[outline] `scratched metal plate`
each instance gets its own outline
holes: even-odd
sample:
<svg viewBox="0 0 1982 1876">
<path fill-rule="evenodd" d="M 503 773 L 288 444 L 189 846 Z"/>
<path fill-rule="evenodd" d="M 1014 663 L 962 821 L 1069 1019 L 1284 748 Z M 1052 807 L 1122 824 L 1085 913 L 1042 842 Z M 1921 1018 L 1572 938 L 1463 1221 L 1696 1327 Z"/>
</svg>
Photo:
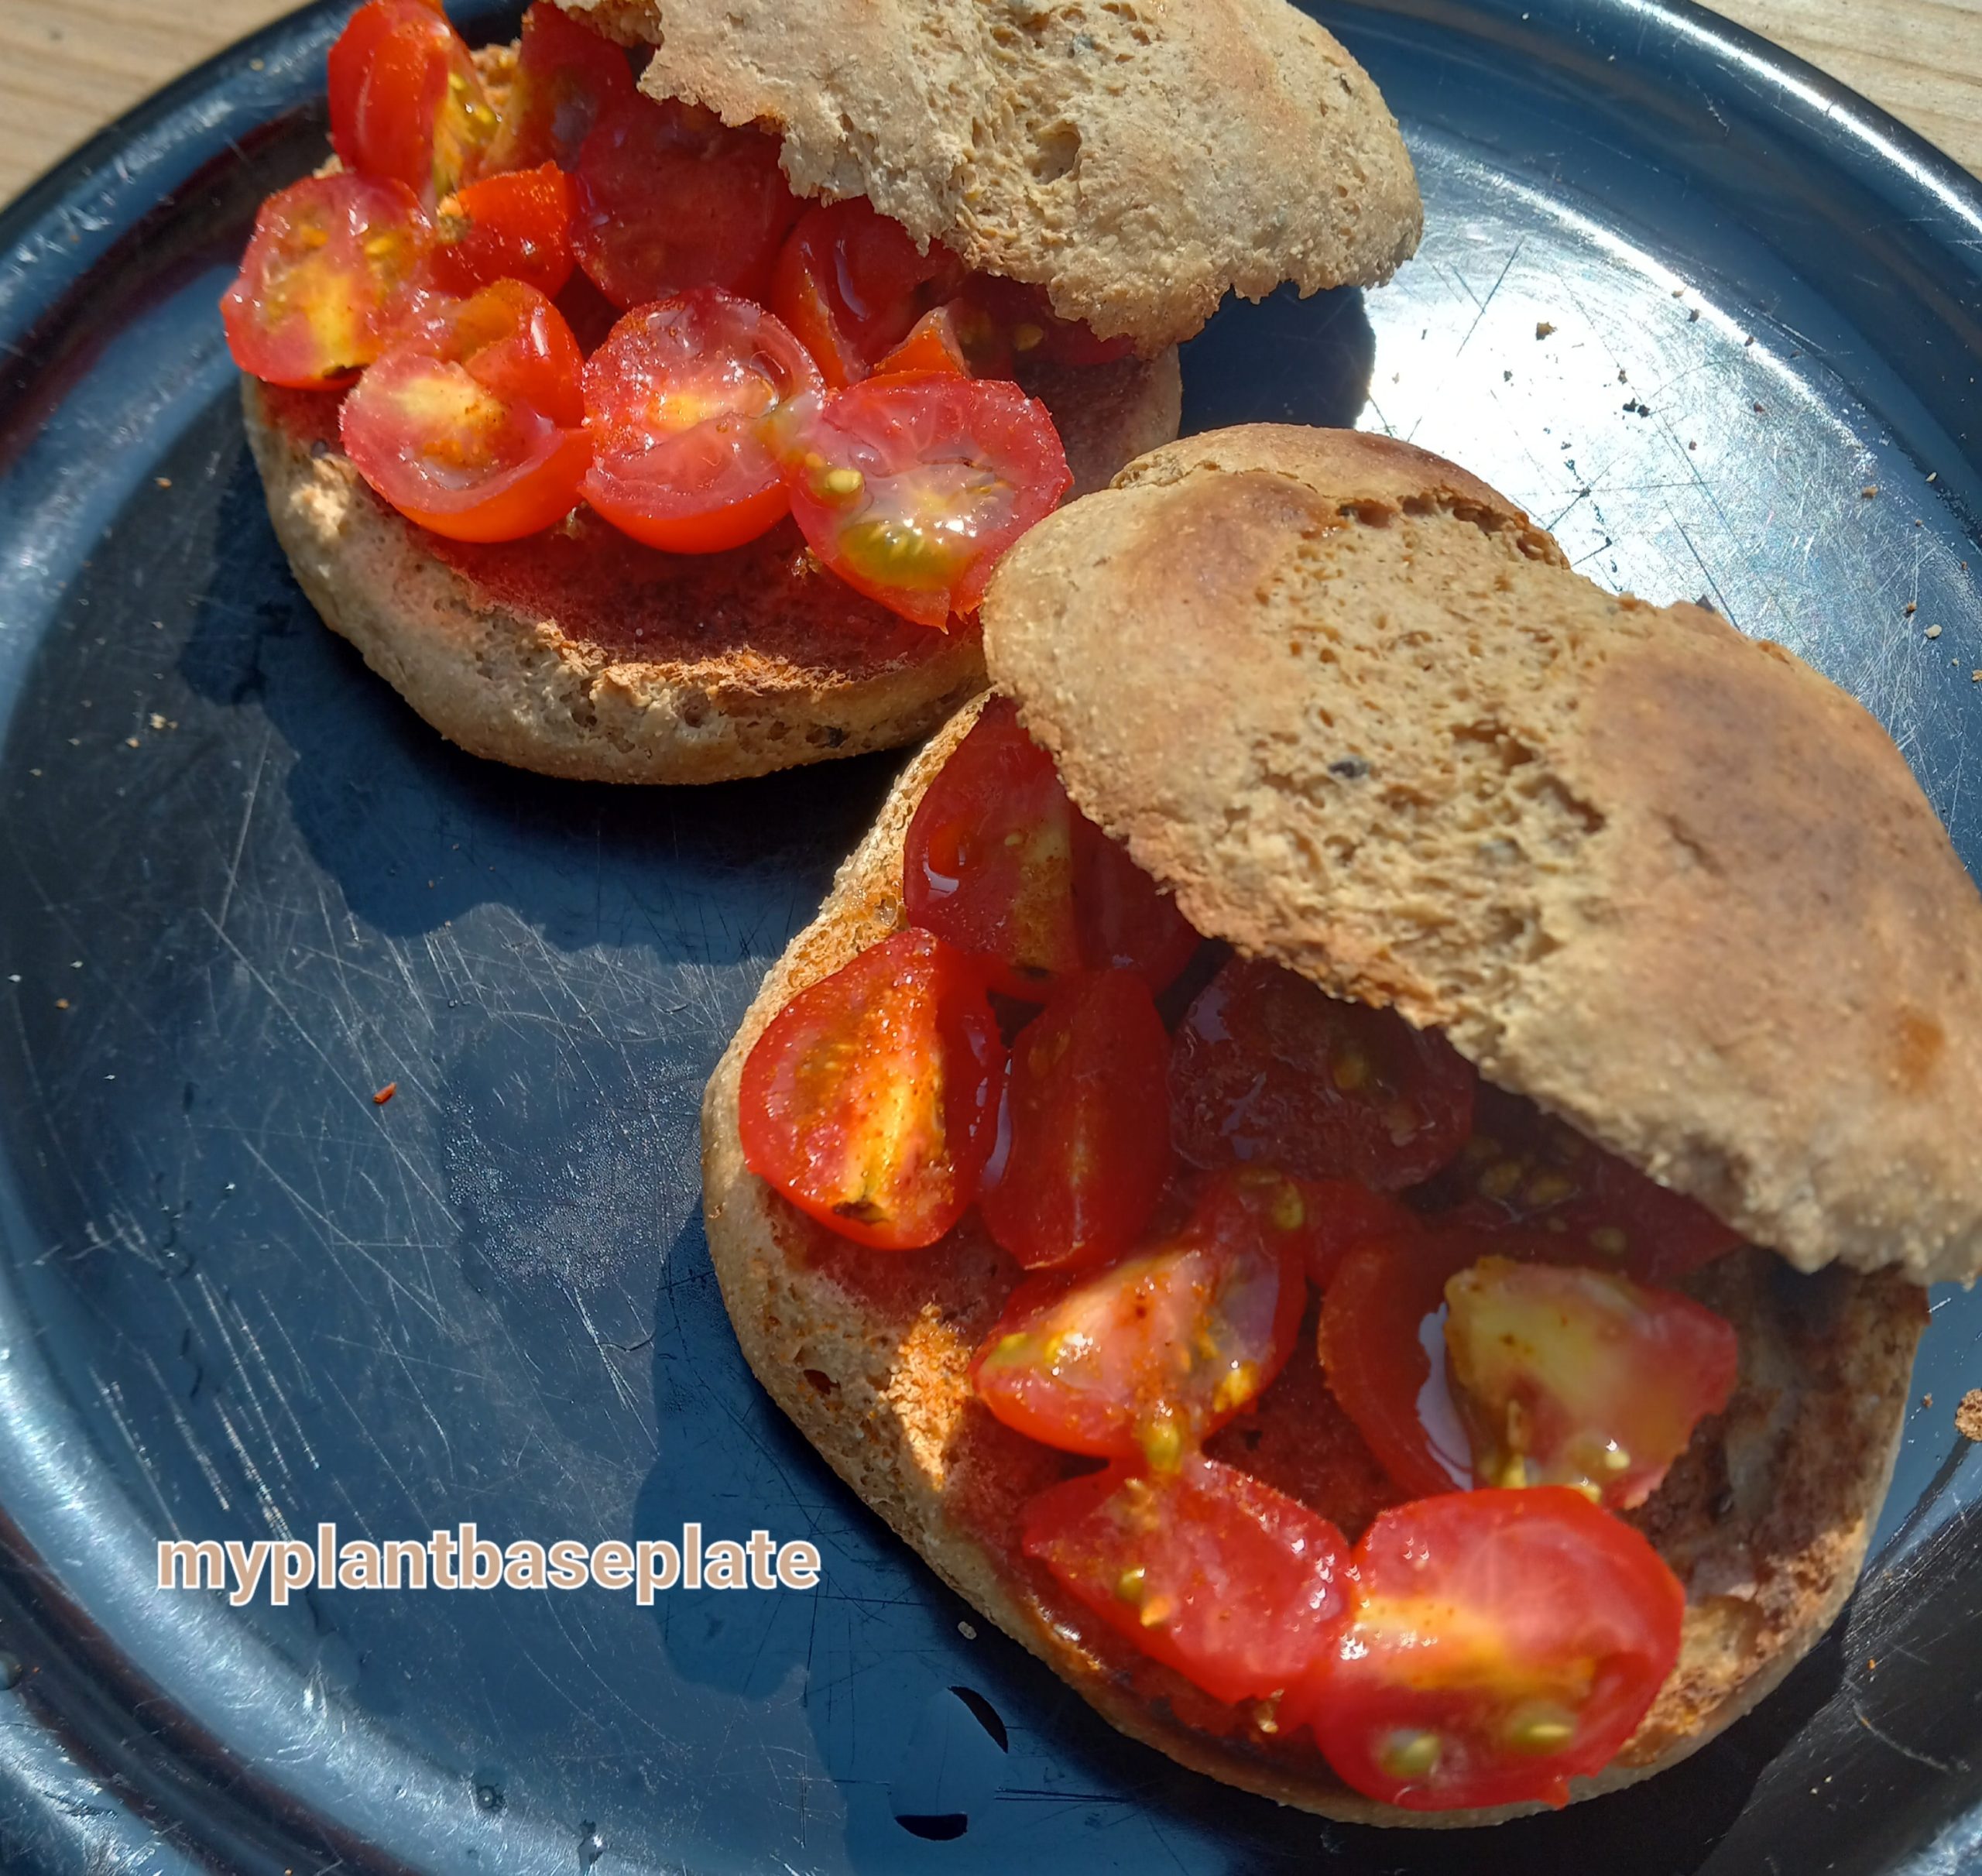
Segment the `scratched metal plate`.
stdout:
<svg viewBox="0 0 1982 1876">
<path fill-rule="evenodd" d="M 258 196 L 315 160 L 321 63 L 339 12 L 317 9 L 197 74 L 46 182 L 0 224 L 0 1636 L 23 1672 L 0 1703 L 0 1865 L 53 1870 L 373 1867 L 490 1870 L 1115 1871 L 1802 1872 L 1969 1867 L 1982 1752 L 1975 1476 L 1950 1414 L 1981 1368 L 1982 1299 L 1940 1295 L 1878 1555 L 1850 1620 L 1757 1714 L 1679 1771 L 1600 1806 L 1460 1840 L 1334 1829 L 1196 1780 L 1115 1736 L 1014 1648 L 986 1633 L 831 1478 L 759 1395 L 734 1351 L 698 1225 L 694 1117 L 702 1079 L 766 964 L 810 911 L 887 782 L 882 760 L 681 795 L 581 789 L 479 765 L 439 743 L 318 624 L 289 579 L 262 516 L 213 309 Z M 1397 108 L 1421 167 L 1431 233 L 1393 288 L 1226 313 L 1187 358 L 1190 424 L 1283 415 L 1386 427 L 1462 459 L 1548 521 L 1594 578 L 1661 598 L 1705 596 L 1746 629 L 1784 640 L 1864 698 L 1898 736 L 1972 869 L 1982 857 L 1982 609 L 1973 578 L 1982 227 L 1975 187 L 1869 108 L 1695 12 L 1633 0 L 1383 0 L 1327 10 Z M 688 1595 L 315 1592 L 283 1611 L 149 1590 L 155 1537 L 413 1536 L 469 1518 L 495 1538 L 670 1535 L 684 1519 L 818 1542 L 825 1579 L 814 1596 Z"/>
</svg>

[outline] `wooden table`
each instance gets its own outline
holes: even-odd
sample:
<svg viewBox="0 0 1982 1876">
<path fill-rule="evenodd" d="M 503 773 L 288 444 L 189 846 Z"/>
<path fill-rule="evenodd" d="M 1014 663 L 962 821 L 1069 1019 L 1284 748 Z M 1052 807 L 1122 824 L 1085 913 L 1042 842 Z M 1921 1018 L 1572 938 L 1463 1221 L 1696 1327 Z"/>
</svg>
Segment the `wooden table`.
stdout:
<svg viewBox="0 0 1982 1876">
<path fill-rule="evenodd" d="M 13 194 L 100 125 L 210 53 L 287 10 L 290 0 L 0 0 L 0 201 Z M 1876 101 L 1978 173 L 1982 173 L 1982 0 L 1724 0 L 1721 12 L 1794 50 Z"/>
</svg>

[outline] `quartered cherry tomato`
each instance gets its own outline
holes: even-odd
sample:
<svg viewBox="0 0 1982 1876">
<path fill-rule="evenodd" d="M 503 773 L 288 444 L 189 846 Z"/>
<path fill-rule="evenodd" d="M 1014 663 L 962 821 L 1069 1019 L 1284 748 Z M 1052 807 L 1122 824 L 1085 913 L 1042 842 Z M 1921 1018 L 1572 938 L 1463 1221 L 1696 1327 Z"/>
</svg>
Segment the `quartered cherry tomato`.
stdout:
<svg viewBox="0 0 1982 1876">
<path fill-rule="evenodd" d="M 429 210 L 475 174 L 496 129 L 496 118 L 468 46 L 451 27 L 436 0 L 370 0 L 353 17 L 328 55 L 331 145 L 345 166 L 366 176 L 406 183 Z"/>
<path fill-rule="evenodd" d="M 573 200 L 570 181 L 554 164 L 547 163 L 534 170 L 497 173 L 465 186 L 442 203 L 437 217 L 437 241 L 428 264 L 430 282 L 443 293 L 464 297 L 503 279 L 516 280 L 553 298 L 564 287 L 574 267 L 569 240 Z"/>
<path fill-rule="evenodd" d="M 585 400 L 596 451 L 584 491 L 594 507 L 632 537 L 673 553 L 706 553 L 731 548 L 763 533 L 788 511 L 790 496 L 768 439 L 768 419 L 789 400 L 819 388 L 816 371 L 801 346 L 775 319 L 749 301 L 704 287 L 640 309 L 622 319 L 584 369 Z"/>
<path fill-rule="evenodd" d="M 1051 757 L 1024 733 L 1010 699 L 993 698 L 929 787 L 911 821 L 904 845 L 904 900 L 909 918 L 984 961 L 995 988 L 1024 1000 L 1041 1000 L 1056 980 L 1083 968 L 1128 969 L 1159 992 L 1179 974 L 1197 948 L 1197 935 L 1166 895 L 1111 841 L 1076 810 L 1060 783 Z"/>
<path fill-rule="evenodd" d="M 1661 1186 L 1525 1100 L 1482 1082 L 1480 1087 L 1473 1137 L 1446 1178 L 1461 1201 L 1452 1216 L 1473 1226 L 1522 1226 L 1556 1241 L 1559 1258 L 1618 1269 L 1646 1283 L 1670 1284 L 1740 1245 L 1742 1238 L 1696 1201 Z"/>
<path fill-rule="evenodd" d="M 713 286 L 761 304 L 766 300 L 773 262 L 801 207 L 779 169 L 777 139 L 750 128 L 730 129 L 701 106 L 638 96 L 602 118 L 580 151 L 574 173 L 578 198 L 571 241 L 581 267 L 614 304 L 630 310 L 692 287 Z"/>
<path fill-rule="evenodd" d="M 1344 1257 L 1359 1243 L 1414 1233 L 1420 1227 L 1418 1216 L 1397 1200 L 1349 1181 L 1300 1181 L 1260 1161 L 1228 1169 L 1214 1178 L 1200 1203 L 1216 1202 L 1241 1206 L 1257 1220 L 1261 1229 L 1281 1234 L 1299 1255 L 1309 1281 L 1325 1290 Z"/>
<path fill-rule="evenodd" d="M 972 1363 L 975 1390 L 1000 1420 L 1044 1444 L 1072 1452 L 1144 1460 L 1159 1470 L 1174 1470 L 1181 1456 L 1256 1398 L 1279 1372 L 1293 1348 L 1306 1295 L 1296 1253 L 1234 1208 L 1202 1207 L 1174 1236 L 1095 1271 L 1032 1276 L 1020 1284 Z"/>
<path fill-rule="evenodd" d="M 838 389 L 864 379 L 882 358 L 904 341 L 936 296 L 961 280 L 963 272 L 954 256 L 937 244 L 921 252 L 903 225 L 880 214 L 863 197 L 807 208 L 778 253 L 770 290 L 770 308 L 807 344 L 829 385 Z"/>
<path fill-rule="evenodd" d="M 523 15 L 516 70 L 486 159 L 489 170 L 528 170 L 553 160 L 568 170 L 575 163 L 581 146 L 602 117 L 619 108 L 633 105 L 639 96 L 631 67 L 622 50 L 570 18 L 549 0 L 535 0 Z"/>
<path fill-rule="evenodd" d="M 1195 1000 L 1177 1034 L 1172 1065 L 1173 1121 L 1179 1153 L 1207 1168 L 1238 1160 L 1261 1160 L 1305 1178 L 1355 1180 L 1377 1190 L 1398 1190 L 1421 1182 L 1460 1151 L 1470 1128 L 1476 1076 L 1438 1033 L 1414 1030 L 1394 1013 L 1329 997 L 1298 975 L 1270 963 L 1233 959 Z"/>
<path fill-rule="evenodd" d="M 343 403 L 340 420 L 344 450 L 368 482 L 399 511 L 431 530 L 456 540 L 485 542 L 517 539 L 552 525 L 571 509 L 591 454 L 578 384 L 582 358 L 564 318 L 540 293 L 516 281 L 502 281 L 464 301 L 436 301 L 366 372 Z"/>
<path fill-rule="evenodd" d="M 310 389 L 342 384 L 378 355 L 408 311 L 433 235 L 410 190 L 397 182 L 342 173 L 304 180 L 262 202 L 240 273 L 220 304 L 230 352 L 242 370 L 274 384 Z"/>
<path fill-rule="evenodd" d="M 1601 1771 L 1634 1732 L 1677 1660 L 1685 1599 L 1681 1585 L 1643 1536 L 1569 1489 L 1547 1487 L 1522 1491 L 1490 1490 L 1420 1500 L 1380 1514 L 1356 1550 L 1349 1580 L 1349 1613 L 1332 1658 L 1287 1701 L 1288 1718 L 1308 1720 L 1330 1766 L 1357 1792 L 1406 1809 L 1435 1811 L 1531 1802 L 1567 1802 L 1569 1778 Z"/>
<path fill-rule="evenodd" d="M 850 585 L 904 617 L 941 629 L 951 616 L 974 612 L 999 558 L 1013 542 L 1054 508 L 1072 481 L 1063 448 L 1047 410 L 1009 382 L 948 376 L 875 379 L 831 395 L 790 438 L 792 510 L 815 555 Z"/>
<path fill-rule="evenodd" d="M 1044 288 L 996 276 L 973 274 L 965 282 L 951 307 L 962 348 L 974 372 L 1005 377 L 1021 362 L 1033 360 L 1068 365 L 1092 365 L 1126 356 L 1133 346 L 1127 338 L 1099 340 L 1084 323 L 1062 319 L 1054 313 Z"/>
<path fill-rule="evenodd" d="M 1477 1476 L 1500 1486 L 1568 1484 L 1616 1509 L 1642 1504 L 1688 1443 L 1698 1421 L 1724 1408 L 1737 1380 L 1739 1346 L 1731 1324 L 1685 1297 L 1590 1268 L 1528 1264 L 1486 1257 L 1448 1281 L 1445 1338 L 1457 1402 L 1473 1441 Z"/>
<path fill-rule="evenodd" d="M 1109 971 L 1068 979 L 1015 1039 L 1005 1098 L 1002 1162 L 987 1180 L 981 1211 L 992 1236 L 1028 1270 L 1093 1264 L 1126 1250 L 1140 1235 L 1161 1200 L 1171 1164 L 1164 1089 L 1169 1041 L 1147 985 L 1128 972 Z"/>
<path fill-rule="evenodd" d="M 801 1209 L 845 1237 L 883 1249 L 911 1249 L 935 1243 L 972 1204 L 992 1145 L 1005 1052 L 979 975 L 963 957 L 928 933 L 909 928 L 869 949 L 840 971 L 801 991 L 773 1019 L 748 1055 L 740 1081 L 740 1130 L 745 1164 Z"/>
<path fill-rule="evenodd" d="M 949 308 L 940 307 L 923 315 L 900 343 L 875 364 L 871 375 L 876 378 L 927 375 L 971 376 L 970 369 L 961 347 Z"/>
<path fill-rule="evenodd" d="M 1193 1453 L 1169 1473 L 1137 1474 L 1119 1466 L 1063 1483 L 1034 1498 L 1026 1508 L 1021 1542 L 1026 1555 L 1040 1560 L 1072 1593 L 1154 1658 L 1168 1665 L 1221 1702 L 1272 1701 L 1333 1655 L 1345 1614 L 1345 1540 L 1327 1520 L 1242 1472 Z"/>
</svg>

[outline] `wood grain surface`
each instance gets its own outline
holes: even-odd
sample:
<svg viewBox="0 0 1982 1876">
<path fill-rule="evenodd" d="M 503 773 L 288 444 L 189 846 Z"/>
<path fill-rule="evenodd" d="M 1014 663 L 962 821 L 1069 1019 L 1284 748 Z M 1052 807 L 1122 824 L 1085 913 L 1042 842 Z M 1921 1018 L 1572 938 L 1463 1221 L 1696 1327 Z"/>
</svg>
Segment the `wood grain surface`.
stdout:
<svg viewBox="0 0 1982 1876">
<path fill-rule="evenodd" d="M 104 123 L 207 55 L 289 9 L 286 0 L 0 0 L 0 201 L 9 197 Z M 1795 51 L 1872 98 L 1978 173 L 1982 173 L 1982 0 L 1727 0 L 1719 11 Z"/>
</svg>

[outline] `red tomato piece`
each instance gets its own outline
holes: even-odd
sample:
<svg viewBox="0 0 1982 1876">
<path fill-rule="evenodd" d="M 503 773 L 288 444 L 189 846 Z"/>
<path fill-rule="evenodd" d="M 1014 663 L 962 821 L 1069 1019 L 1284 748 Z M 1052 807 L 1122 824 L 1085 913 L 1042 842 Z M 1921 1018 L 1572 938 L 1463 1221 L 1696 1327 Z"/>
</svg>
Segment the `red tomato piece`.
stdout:
<svg viewBox="0 0 1982 1876">
<path fill-rule="evenodd" d="M 770 440 L 771 416 L 792 398 L 818 389 L 817 372 L 801 346 L 775 319 L 753 304 L 712 288 L 701 288 L 641 309 L 623 317 L 584 369 L 585 399 L 596 453 L 584 491 L 595 509 L 633 537 L 671 553 L 707 553 L 732 547 L 763 533 L 788 511 L 790 496 Z"/>
<path fill-rule="evenodd" d="M 974 1200 L 992 1144 L 1006 1055 L 979 976 L 965 959 L 928 933 L 909 928 L 869 948 L 839 972 L 801 990 L 772 1020 L 748 1055 L 740 1081 L 740 1130 L 745 1163 L 799 1208 L 842 1236 L 880 1249 L 909 1250 L 933 1243 L 950 1230 Z"/>
<path fill-rule="evenodd" d="M 1490 1256 L 1455 1275 L 1447 1284 L 1446 1346 L 1459 1409 L 1472 1437 L 1477 1476 L 1503 1486 L 1568 1484 L 1616 1509 L 1642 1504 L 1688 1443 L 1699 1420 L 1724 1408 L 1737 1380 L 1738 1347 L 1734 1328 L 1720 1316 L 1675 1292 L 1645 1288 L 1614 1274 L 1583 1267 L 1526 1264 Z"/>
<path fill-rule="evenodd" d="M 499 173 L 465 186 L 444 202 L 439 212 L 437 242 L 429 262 L 429 277 L 438 290 L 463 297 L 504 279 L 515 280 L 554 298 L 569 280 L 574 265 L 569 241 L 573 197 L 569 179 L 553 163 L 532 170 Z"/>
<path fill-rule="evenodd" d="M 998 1419 L 1049 1446 L 1101 1456 L 1141 1459 L 1159 1470 L 1174 1470 L 1181 1455 L 1239 1412 L 1269 1386 L 1291 1353 L 1306 1297 L 1296 1252 L 1236 1208 L 1201 1206 L 1174 1236 L 1092 1271 L 1042 1274 L 1021 1282 L 972 1362 L 975 1390 Z"/>
<path fill-rule="evenodd" d="M 1744 1240 L 1696 1201 L 1665 1188 L 1524 1099 L 1481 1083 L 1473 1137 L 1450 1177 L 1462 1195 L 1454 1218 L 1478 1227 L 1527 1226 L 1533 1236 L 1555 1240 L 1556 1258 L 1620 1269 L 1643 1281 L 1668 1285 L 1739 1246 Z"/>
<path fill-rule="evenodd" d="M 923 253 L 902 225 L 880 214 L 863 197 L 807 208 L 778 253 L 770 290 L 770 306 L 811 350 L 829 386 L 838 389 L 866 378 L 880 359 L 905 340 L 936 296 L 962 279 L 962 269 L 952 255 L 937 244 Z"/>
<path fill-rule="evenodd" d="M 1152 1658 L 1170 1665 L 1219 1701 L 1273 1700 L 1333 1655 L 1346 1612 L 1346 1542 L 1331 1522 L 1244 1473 L 1193 1453 L 1173 1473 L 1139 1476 L 1117 1466 L 1051 1487 L 1027 1506 L 1020 1543 L 1027 1556 L 1041 1561 L 1068 1590 Z"/>
<path fill-rule="evenodd" d="M 328 55 L 331 145 L 345 166 L 365 176 L 401 181 L 430 209 L 475 174 L 496 128 L 496 119 L 468 49 L 437 6 L 420 0 L 370 0 L 353 17 Z"/>
<path fill-rule="evenodd" d="M 1309 1280 L 1325 1291 L 1346 1255 L 1359 1243 L 1414 1233 L 1420 1227 L 1418 1216 L 1395 1199 L 1346 1181 L 1312 1182 L 1299 1180 L 1257 1162 L 1229 1169 L 1216 1177 L 1202 1203 L 1216 1195 L 1221 1202 L 1242 1206 L 1259 1220 L 1262 1229 L 1283 1233 L 1300 1257 Z"/>
<path fill-rule="evenodd" d="M 1438 1032 L 1414 1030 L 1394 1013 L 1331 998 L 1298 975 L 1267 962 L 1233 959 L 1195 1000 L 1178 1033 L 1172 1062 L 1173 1125 L 1180 1154 L 1200 1167 L 1261 1159 L 1305 1178 L 1355 1180 L 1378 1190 L 1398 1190 L 1421 1181 L 1461 1151 L 1470 1130 L 1475 1075 Z"/>
<path fill-rule="evenodd" d="M 904 892 L 908 917 L 983 961 L 995 988 L 1025 1000 L 1041 1001 L 1057 980 L 1082 968 L 1130 970 L 1158 993 L 1181 972 L 1199 940 L 1167 894 L 1072 804 L 1049 756 L 1024 733 L 1010 699 L 993 698 L 925 793 L 905 838 Z"/>
<path fill-rule="evenodd" d="M 261 205 L 240 273 L 220 304 L 231 357 L 242 370 L 271 383 L 305 388 L 338 386 L 377 357 L 411 305 L 416 283 L 432 239 L 431 228 L 410 191 L 399 183 L 345 173 L 305 180 L 267 198 Z"/>
<path fill-rule="evenodd" d="M 674 99 L 662 102 L 638 96 L 602 118 L 579 153 L 574 171 L 577 199 L 571 240 L 579 264 L 610 300 L 623 309 L 634 309 L 692 287 L 712 286 L 763 304 L 780 243 L 801 211 L 779 168 L 777 140 L 753 129 L 728 129 L 712 111 Z"/>
<path fill-rule="evenodd" d="M 343 403 L 339 421 L 344 449 L 369 484 L 413 521 L 451 539 L 481 542 L 516 540 L 554 524 L 573 508 L 591 454 L 578 386 L 582 357 L 563 317 L 540 293 L 517 281 L 501 281 L 465 300 L 436 302 L 366 372 Z"/>
<path fill-rule="evenodd" d="M 572 19 L 549 0 L 537 0 L 523 14 L 516 67 L 486 161 L 491 170 L 528 170 L 554 161 L 568 170 L 575 163 L 584 142 L 600 119 L 614 110 L 633 105 L 640 96 L 626 54 L 620 47 Z"/>
<path fill-rule="evenodd" d="M 1068 365 L 1092 365 L 1127 355 L 1133 346 L 1128 338 L 1099 339 L 1085 323 L 1063 319 L 1054 313 L 1044 288 L 996 276 L 972 273 L 951 305 L 960 342 L 973 370 L 981 376 L 1009 376 L 1018 362 L 1033 359 Z"/>
<path fill-rule="evenodd" d="M 869 380 L 831 395 L 790 437 L 789 456 L 793 512 L 815 555 L 852 587 L 909 619 L 943 630 L 949 618 L 975 611 L 1000 557 L 1014 540 L 1054 508 L 1072 481 L 1063 448 L 1048 410 L 1009 382 L 945 376 Z"/>
<path fill-rule="evenodd" d="M 903 341 L 874 365 L 871 376 L 879 378 L 934 374 L 960 376 L 972 376 L 948 307 L 938 307 L 921 316 Z"/>
<path fill-rule="evenodd" d="M 1071 979 L 1016 1037 L 1006 1093 L 1002 1162 L 987 1178 L 981 1210 L 993 1236 L 1028 1270 L 1092 1264 L 1126 1251 L 1150 1221 L 1163 1194 L 1171 1164 L 1164 1089 L 1169 1041 L 1147 985 L 1129 973 L 1112 971 Z"/>
<path fill-rule="evenodd" d="M 1567 1488 L 1490 1490 L 1420 1500 L 1380 1514 L 1356 1550 L 1349 1579 L 1349 1613 L 1332 1656 L 1287 1701 L 1286 1717 L 1308 1721 L 1330 1765 L 1352 1788 L 1383 1802 L 1422 1812 L 1569 1799 L 1568 1780 L 1600 1771 L 1632 1734 L 1677 1661 L 1685 1596 L 1678 1580 L 1642 1535 Z"/>
</svg>

